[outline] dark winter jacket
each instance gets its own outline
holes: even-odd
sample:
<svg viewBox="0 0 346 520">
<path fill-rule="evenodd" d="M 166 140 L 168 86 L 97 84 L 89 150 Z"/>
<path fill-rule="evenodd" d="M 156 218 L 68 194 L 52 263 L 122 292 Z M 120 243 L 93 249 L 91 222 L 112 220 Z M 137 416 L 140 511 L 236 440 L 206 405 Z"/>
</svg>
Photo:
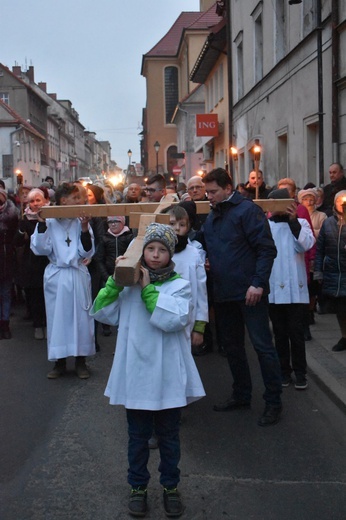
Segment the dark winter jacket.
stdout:
<svg viewBox="0 0 346 520">
<path fill-rule="evenodd" d="M 258 199 L 267 199 L 269 194 L 272 190 L 272 188 L 268 186 L 263 182 L 259 187 L 258 194 Z M 256 197 L 256 188 L 251 187 L 248 182 L 244 188 L 246 190 L 247 194 L 247 198 L 254 200 Z"/>
<path fill-rule="evenodd" d="M 102 238 L 99 244 L 99 246 L 94 257 L 94 261 L 97 262 L 101 275 L 102 282 L 106 282 L 109 276 L 113 275 L 115 267 L 115 261 L 117 257 L 124 254 L 128 246 L 133 239 L 133 233 L 129 230 L 117 237 L 107 232 Z"/>
<path fill-rule="evenodd" d="M 314 271 L 314 279 L 323 279 L 322 288 L 323 294 L 334 297 L 346 297 L 346 225 L 344 220 L 336 215 L 327 218 L 324 222 L 317 240 L 317 246 Z"/>
<path fill-rule="evenodd" d="M 19 217 L 19 212 L 11 200 L 7 200 L 4 205 L 2 210 L 0 213 L 0 281 L 11 280 L 13 276 L 14 268 L 15 264 L 14 259 L 15 259 L 14 254 L 13 240 L 17 230 Z"/>
<path fill-rule="evenodd" d="M 339 191 L 346 190 L 346 177 L 342 177 L 339 181 L 334 182 L 327 185 L 323 188 L 324 194 L 324 199 L 322 205 L 317 210 L 325 212 L 328 216 L 332 216 L 333 214 L 334 200 L 335 196 Z"/>
<path fill-rule="evenodd" d="M 269 293 L 269 279 L 273 262 L 277 253 L 268 222 L 262 209 L 251 201 L 245 198 L 238 192 L 234 192 L 231 199 L 218 204 L 208 216 L 202 229 L 196 236 L 206 250 L 210 265 L 210 271 L 213 289 L 213 298 L 215 302 L 238 300 L 244 300 L 249 286 L 262 287 L 264 296 Z"/>
<path fill-rule="evenodd" d="M 20 221 L 18 230 L 14 239 L 14 244 L 16 248 L 16 259 L 17 263 L 15 280 L 17 284 L 24 288 L 34 288 L 43 287 L 43 279 L 44 271 L 49 262 L 48 257 L 46 256 L 38 256 L 33 253 L 30 248 L 31 235 L 34 233 L 38 220 L 28 220 L 26 216 L 24 216 L 23 220 Z"/>
</svg>

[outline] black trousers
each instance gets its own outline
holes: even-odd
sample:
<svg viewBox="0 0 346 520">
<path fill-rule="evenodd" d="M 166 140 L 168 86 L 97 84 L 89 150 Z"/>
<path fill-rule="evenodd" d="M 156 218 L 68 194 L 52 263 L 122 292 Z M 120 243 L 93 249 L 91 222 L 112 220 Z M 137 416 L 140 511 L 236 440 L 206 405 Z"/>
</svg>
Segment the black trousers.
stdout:
<svg viewBox="0 0 346 520">
<path fill-rule="evenodd" d="M 304 315 L 306 304 L 269 304 L 269 315 L 272 322 L 275 344 L 279 356 L 282 374 L 286 376 L 291 374 L 292 370 L 297 374 L 306 375 L 306 359 L 304 333 Z"/>
</svg>

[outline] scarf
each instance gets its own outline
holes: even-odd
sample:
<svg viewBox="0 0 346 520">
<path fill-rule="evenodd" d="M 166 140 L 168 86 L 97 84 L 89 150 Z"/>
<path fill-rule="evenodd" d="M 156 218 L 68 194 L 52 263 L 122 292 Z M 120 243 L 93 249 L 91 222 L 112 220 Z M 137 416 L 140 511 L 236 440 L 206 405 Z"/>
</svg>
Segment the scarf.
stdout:
<svg viewBox="0 0 346 520">
<path fill-rule="evenodd" d="M 24 213 L 27 219 L 30 220 L 38 220 L 38 216 L 37 212 L 32 211 L 29 206 L 27 206 L 24 211 Z"/>
<path fill-rule="evenodd" d="M 110 229 L 107 230 L 107 234 L 108 233 L 113 236 L 116 237 L 118 237 L 127 232 L 131 230 L 126 226 L 124 226 L 123 230 L 119 233 L 118 234 L 114 234 Z"/>
<path fill-rule="evenodd" d="M 177 235 L 178 241 L 176 245 L 175 246 L 175 253 L 178 253 L 184 250 L 186 247 L 188 243 L 188 235 L 182 236 Z"/>
<path fill-rule="evenodd" d="M 146 268 L 149 272 L 150 280 L 151 283 L 157 282 L 161 282 L 162 283 L 169 279 L 174 274 L 174 269 L 175 265 L 173 261 L 171 260 L 169 264 L 164 268 L 153 270 L 149 268 L 145 262 L 143 256 L 141 260 L 141 265 Z"/>
</svg>

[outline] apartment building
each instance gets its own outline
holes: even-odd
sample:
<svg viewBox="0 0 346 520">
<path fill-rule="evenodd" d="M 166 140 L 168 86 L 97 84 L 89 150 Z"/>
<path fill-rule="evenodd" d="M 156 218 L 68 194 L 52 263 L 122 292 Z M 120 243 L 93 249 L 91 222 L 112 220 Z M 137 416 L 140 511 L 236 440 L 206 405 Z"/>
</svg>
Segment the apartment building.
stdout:
<svg viewBox="0 0 346 520">
<path fill-rule="evenodd" d="M 145 172 L 151 173 L 157 171 L 171 175 L 175 167 L 181 163 L 182 153 L 186 152 L 186 146 L 178 148 L 177 128 L 173 120 L 176 108 L 180 100 L 186 100 L 196 87 L 190 80 L 189 75 L 207 36 L 213 27 L 221 20 L 220 16 L 216 13 L 215 2 L 206 1 L 201 3 L 202 12 L 182 12 L 167 33 L 150 51 L 143 55 L 141 74 L 146 78 L 146 106 L 143 112 L 143 129 L 141 146 L 142 162 Z M 194 173 L 188 171 L 189 175 Z"/>
</svg>

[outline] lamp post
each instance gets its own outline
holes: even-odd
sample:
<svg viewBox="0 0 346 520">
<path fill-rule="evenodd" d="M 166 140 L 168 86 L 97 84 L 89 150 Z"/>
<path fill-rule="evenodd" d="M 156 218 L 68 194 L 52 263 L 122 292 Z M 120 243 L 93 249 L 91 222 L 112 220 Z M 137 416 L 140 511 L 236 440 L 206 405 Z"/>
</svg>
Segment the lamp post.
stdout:
<svg viewBox="0 0 346 520">
<path fill-rule="evenodd" d="M 158 155 L 160 148 L 160 144 L 157 140 L 154 144 L 154 148 L 156 153 L 156 172 L 158 175 Z"/>
<path fill-rule="evenodd" d="M 131 160 L 132 155 L 132 151 L 130 148 L 127 153 L 128 155 L 129 160 L 128 167 L 125 178 L 125 185 L 127 185 L 128 181 L 128 176 L 130 172 Z"/>
<path fill-rule="evenodd" d="M 17 191 L 20 202 L 20 219 L 23 219 L 23 175 L 20 169 L 16 169 L 15 173 L 17 177 Z"/>
<path fill-rule="evenodd" d="M 259 144 L 259 139 L 255 139 L 255 143 L 252 150 L 253 151 L 254 159 L 254 167 L 256 174 L 256 186 L 255 199 L 258 199 L 259 190 L 258 181 L 259 165 L 261 153 L 261 147 Z"/>
<path fill-rule="evenodd" d="M 230 149 L 234 167 L 236 184 L 237 186 L 240 182 L 238 167 L 238 149 L 232 146 L 231 149 Z M 231 170 L 232 172 L 232 169 Z"/>
</svg>

